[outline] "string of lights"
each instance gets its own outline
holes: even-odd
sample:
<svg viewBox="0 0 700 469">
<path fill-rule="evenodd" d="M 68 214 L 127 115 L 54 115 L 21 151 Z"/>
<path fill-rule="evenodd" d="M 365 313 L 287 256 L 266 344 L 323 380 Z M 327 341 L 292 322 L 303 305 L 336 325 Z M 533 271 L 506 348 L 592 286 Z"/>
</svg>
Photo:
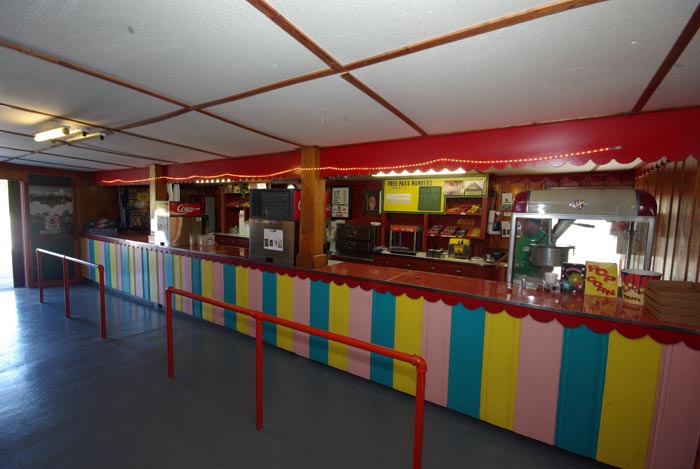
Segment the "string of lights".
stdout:
<svg viewBox="0 0 700 469">
<path fill-rule="evenodd" d="M 454 164 L 462 166 L 479 166 L 486 165 L 495 166 L 528 163 L 537 163 L 588 155 L 610 151 L 620 150 L 622 146 L 610 146 L 588 150 L 551 155 L 501 159 L 497 160 L 476 160 L 444 157 L 428 160 L 423 162 L 392 165 L 357 167 L 326 166 L 316 167 L 299 167 L 263 174 L 247 174 L 225 173 L 213 175 L 193 175 L 182 177 L 162 176 L 128 180 L 122 179 L 101 180 L 102 184 L 141 184 L 153 181 L 164 180 L 168 182 L 184 182 L 193 181 L 197 183 L 228 183 L 238 180 L 256 180 L 273 179 L 300 173 L 306 171 L 334 171 L 340 173 L 370 173 L 384 171 L 395 171 L 424 168 L 444 164 Z"/>
</svg>

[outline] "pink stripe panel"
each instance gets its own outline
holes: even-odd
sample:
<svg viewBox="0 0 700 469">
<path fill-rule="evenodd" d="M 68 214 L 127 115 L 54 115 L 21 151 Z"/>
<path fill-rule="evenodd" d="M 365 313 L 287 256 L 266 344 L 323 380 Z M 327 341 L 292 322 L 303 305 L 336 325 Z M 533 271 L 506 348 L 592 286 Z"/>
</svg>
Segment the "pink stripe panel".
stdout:
<svg viewBox="0 0 700 469">
<path fill-rule="evenodd" d="M 689 468 L 693 466 L 700 436 L 700 351 L 691 349 L 682 342 L 674 345 L 663 345 L 654 415 L 646 461 L 647 468 Z"/>
<path fill-rule="evenodd" d="M 248 285 L 249 289 L 248 292 L 249 296 L 248 301 L 248 308 L 257 311 L 262 311 L 262 271 L 252 268 L 248 268 Z M 255 320 L 249 317 L 248 319 L 249 327 L 249 334 L 251 337 L 255 337 Z"/>
<path fill-rule="evenodd" d="M 135 285 L 135 292 L 137 296 L 143 298 L 144 294 L 143 289 L 142 252 L 142 248 L 138 247 L 133 247 L 134 261 L 134 265 L 135 273 L 134 271 Z"/>
<path fill-rule="evenodd" d="M 294 294 L 293 317 L 295 322 L 306 325 L 310 325 L 310 283 L 309 279 L 303 279 L 299 277 L 294 277 Z M 308 334 L 296 331 L 293 331 L 293 352 L 307 358 L 309 357 L 309 338 Z"/>
<path fill-rule="evenodd" d="M 192 292 L 192 258 L 185 256 L 181 256 L 181 277 L 182 289 L 188 292 Z M 182 297 L 183 312 L 192 316 L 193 312 L 193 303 L 192 299 L 186 297 Z"/>
<path fill-rule="evenodd" d="M 221 301 L 224 301 L 223 276 L 223 264 L 216 262 L 212 262 L 213 294 L 214 299 Z M 224 311 L 222 307 L 215 306 L 213 309 L 213 315 L 214 323 L 221 325 L 224 325 Z"/>
<path fill-rule="evenodd" d="M 450 347 L 452 307 L 440 301 L 434 302 L 424 301 L 424 307 L 422 345 L 421 353 L 426 361 L 429 371 L 426 376 L 426 399 L 443 406 L 447 405 Z"/>
<path fill-rule="evenodd" d="M 165 289 L 165 277 L 164 258 L 164 254 L 161 252 L 157 252 L 158 278 L 158 294 L 159 304 L 165 306 L 165 297 L 164 293 Z"/>
<path fill-rule="evenodd" d="M 563 338 L 563 327 L 556 321 L 541 324 L 529 316 L 522 318 L 520 341 L 516 400 L 513 431 L 549 444 L 554 444 L 558 394 Z"/>
<path fill-rule="evenodd" d="M 115 247 L 116 259 L 117 285 L 117 289 L 123 291 L 122 272 L 122 251 L 121 253 L 122 246 L 117 244 Z"/>
<path fill-rule="evenodd" d="M 372 291 L 365 291 L 360 287 L 350 288 L 349 295 L 349 326 L 348 333 L 350 337 L 368 342 L 371 342 L 372 317 Z M 349 346 L 348 351 L 348 372 L 369 379 L 370 377 L 370 352 Z"/>
</svg>

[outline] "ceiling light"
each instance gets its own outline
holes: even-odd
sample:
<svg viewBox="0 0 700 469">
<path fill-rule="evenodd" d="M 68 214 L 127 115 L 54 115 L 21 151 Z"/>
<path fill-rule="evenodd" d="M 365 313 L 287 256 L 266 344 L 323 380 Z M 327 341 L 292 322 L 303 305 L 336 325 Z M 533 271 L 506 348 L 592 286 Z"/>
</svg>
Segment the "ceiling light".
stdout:
<svg viewBox="0 0 700 469">
<path fill-rule="evenodd" d="M 107 134 L 107 131 L 89 132 L 83 129 L 79 135 L 69 138 L 64 141 L 68 142 L 72 142 L 99 137 L 103 141 Z"/>
<path fill-rule="evenodd" d="M 60 139 L 77 133 L 82 130 L 78 128 L 72 128 L 69 126 L 62 126 L 57 128 L 41 132 L 34 135 L 34 140 L 37 142 L 41 142 L 49 140 Z"/>
<path fill-rule="evenodd" d="M 455 170 L 449 170 L 445 168 L 439 171 L 437 171 L 430 169 L 426 171 L 418 170 L 411 172 L 405 170 L 398 173 L 393 170 L 386 173 L 382 171 L 372 174 L 373 177 L 414 177 L 418 176 L 441 175 L 453 175 L 464 174 L 467 172 L 463 168 L 459 168 Z"/>
</svg>

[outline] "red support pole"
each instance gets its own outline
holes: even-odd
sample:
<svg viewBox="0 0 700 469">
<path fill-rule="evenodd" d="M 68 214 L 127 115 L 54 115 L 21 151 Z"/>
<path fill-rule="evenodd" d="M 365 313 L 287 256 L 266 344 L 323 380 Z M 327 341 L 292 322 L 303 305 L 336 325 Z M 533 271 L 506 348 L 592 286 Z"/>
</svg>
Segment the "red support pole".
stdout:
<svg viewBox="0 0 700 469">
<path fill-rule="evenodd" d="M 261 318 L 256 315 L 255 317 L 256 327 L 256 427 L 258 431 L 261 431 L 263 427 L 262 419 L 263 413 L 262 403 L 263 397 L 262 393 L 263 387 L 263 359 L 262 355 L 263 349 L 263 327 Z"/>
<path fill-rule="evenodd" d="M 63 282 L 64 286 L 65 308 L 65 317 L 70 318 L 70 309 L 69 286 L 69 278 L 68 263 L 68 259 L 64 256 L 62 256 L 63 262 Z"/>
<path fill-rule="evenodd" d="M 414 423 L 414 437 L 413 460 L 413 469 L 420 469 L 422 464 L 423 427 L 424 417 L 425 385 L 426 371 L 427 367 L 423 360 L 422 367 L 414 363 L 416 367 L 416 395 Z"/>
<path fill-rule="evenodd" d="M 43 278 L 42 265 L 41 251 L 37 249 L 36 253 L 37 257 L 37 274 L 39 294 L 39 298 L 40 304 L 44 302 L 43 288 L 42 279 Z"/>
<path fill-rule="evenodd" d="M 102 338 L 106 338 L 106 308 L 105 293 L 104 270 L 104 266 L 98 264 L 98 270 L 100 278 L 99 285 L 100 304 L 101 324 L 101 332 Z"/>
<path fill-rule="evenodd" d="M 168 368 L 168 377 L 172 379 L 174 375 L 173 350 L 173 344 L 172 317 L 172 293 L 169 287 L 165 292 L 166 296 L 166 317 L 167 339 L 167 346 Z"/>
</svg>

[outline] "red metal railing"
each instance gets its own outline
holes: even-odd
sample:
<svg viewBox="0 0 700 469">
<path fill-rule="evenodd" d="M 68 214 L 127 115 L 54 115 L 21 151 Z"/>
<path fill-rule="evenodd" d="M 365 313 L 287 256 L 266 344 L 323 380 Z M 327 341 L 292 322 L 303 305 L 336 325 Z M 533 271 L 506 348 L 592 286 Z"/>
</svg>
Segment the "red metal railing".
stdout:
<svg viewBox="0 0 700 469">
<path fill-rule="evenodd" d="M 262 430 L 262 378 L 263 322 L 269 322 L 310 334 L 376 353 L 411 364 L 416 368 L 416 397 L 414 427 L 413 458 L 413 469 L 420 469 L 422 460 L 423 424 L 424 414 L 426 362 L 421 356 L 404 353 L 385 347 L 344 336 L 273 316 L 257 311 L 244 308 L 175 288 L 170 286 L 166 291 L 167 352 L 168 360 L 168 377 L 172 378 L 174 374 L 172 324 L 172 295 L 176 294 L 253 317 L 256 325 L 256 427 L 258 431 Z"/>
<path fill-rule="evenodd" d="M 68 268 L 69 262 L 73 262 L 90 267 L 97 268 L 99 273 L 100 314 L 101 320 L 101 334 L 102 338 L 106 338 L 105 295 L 104 266 L 49 251 L 38 248 L 36 249 L 37 261 L 38 285 L 40 303 L 44 302 L 43 288 L 42 281 L 43 276 L 42 269 L 42 259 L 41 254 L 51 255 L 62 259 L 63 267 L 63 280 L 65 304 L 65 317 L 70 318 L 69 274 Z"/>
</svg>

